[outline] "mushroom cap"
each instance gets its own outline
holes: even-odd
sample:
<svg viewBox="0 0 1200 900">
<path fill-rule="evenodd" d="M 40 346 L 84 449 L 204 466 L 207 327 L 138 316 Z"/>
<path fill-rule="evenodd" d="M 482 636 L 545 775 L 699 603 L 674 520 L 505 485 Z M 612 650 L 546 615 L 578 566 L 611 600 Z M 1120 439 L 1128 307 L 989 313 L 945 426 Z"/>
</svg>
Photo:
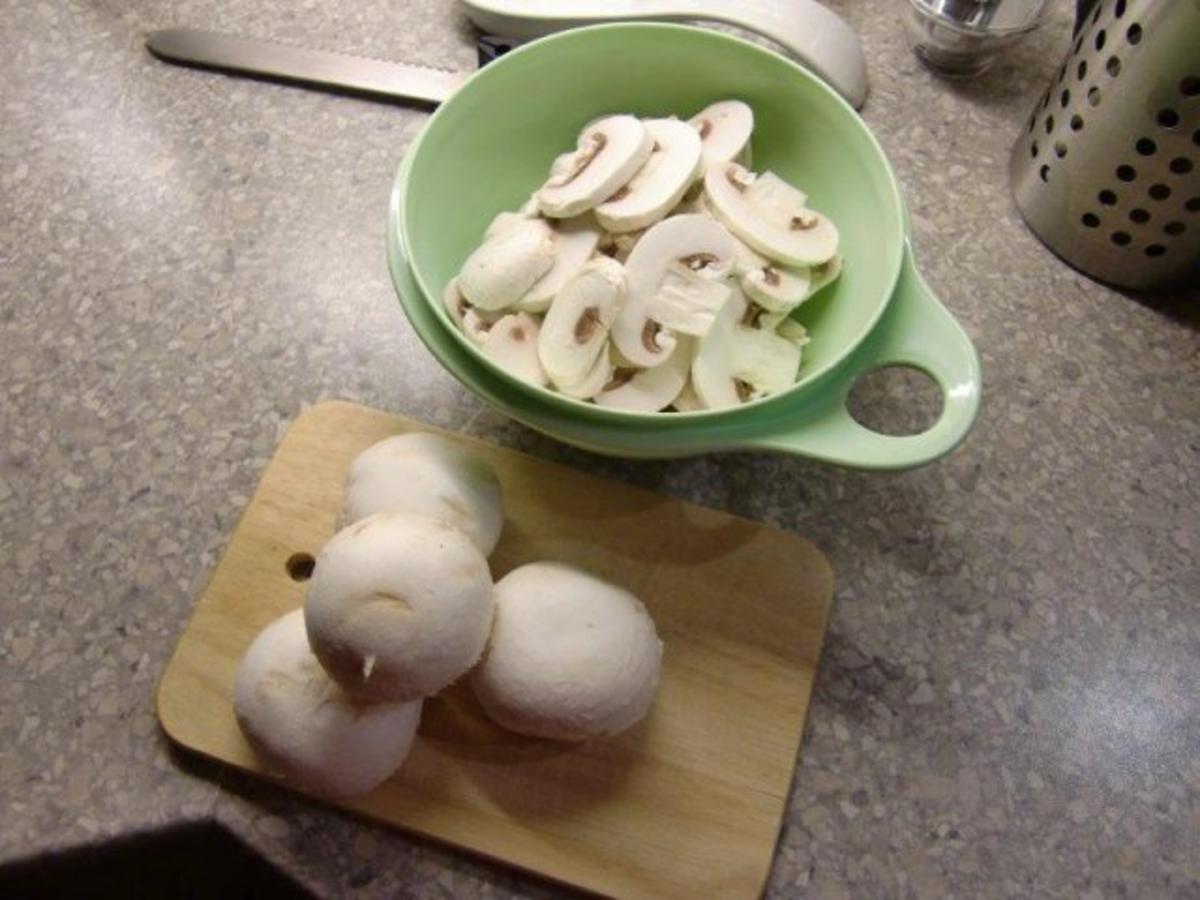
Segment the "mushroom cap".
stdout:
<svg viewBox="0 0 1200 900">
<path fill-rule="evenodd" d="M 650 707 L 659 681 L 662 647 L 653 623 L 640 601 L 629 592 L 567 564 L 538 561 L 513 570 L 496 584 L 497 618 L 484 660 L 472 673 L 472 685 L 486 713 L 499 724 L 518 733 L 554 739 L 581 740 L 620 732 L 643 718 Z"/>
<path fill-rule="evenodd" d="M 504 517 L 502 491 L 495 472 L 488 464 L 452 440 L 426 432 L 414 432 L 385 438 L 360 453 L 350 465 L 344 492 L 343 524 L 349 525 L 376 513 L 386 511 L 407 512 L 441 520 L 464 532 L 485 557 L 492 553 L 502 530 Z"/>
<path fill-rule="evenodd" d="M 348 694 L 329 678 L 310 649 L 305 629 L 303 610 L 294 610 L 271 623 L 256 637 L 240 663 L 235 680 L 234 707 L 238 723 L 251 742 L 283 778 L 305 789 L 327 797 L 347 797 L 371 791 L 399 768 L 411 748 L 420 718 L 422 701 L 366 704 Z"/>
<path fill-rule="evenodd" d="M 493 610 L 492 584 L 486 560 L 462 531 L 435 519 L 405 513 L 382 512 L 340 530 L 320 551 L 305 600 L 305 620 L 312 650 L 330 676 L 352 694 L 371 700 L 410 700 L 434 694 L 461 676 L 478 660 L 490 631 Z"/>
</svg>

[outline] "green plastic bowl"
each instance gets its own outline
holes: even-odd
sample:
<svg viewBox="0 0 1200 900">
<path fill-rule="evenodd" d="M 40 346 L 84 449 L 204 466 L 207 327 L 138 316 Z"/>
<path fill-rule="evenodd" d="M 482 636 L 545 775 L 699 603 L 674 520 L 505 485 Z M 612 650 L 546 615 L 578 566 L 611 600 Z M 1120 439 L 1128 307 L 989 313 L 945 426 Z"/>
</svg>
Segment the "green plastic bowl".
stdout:
<svg viewBox="0 0 1200 900">
<path fill-rule="evenodd" d="M 659 24 L 615 24 L 571 30 L 528 44 L 475 74 L 438 110 L 412 144 L 397 173 L 389 209 L 388 246 L 391 272 L 402 306 L 422 340 L 443 365 L 475 394 L 512 417 L 555 438 L 602 453 L 635 457 L 669 457 L 732 449 L 770 449 L 863 468 L 905 468 L 928 462 L 951 450 L 966 434 L 979 407 L 979 363 L 968 337 L 928 289 L 913 267 L 900 188 L 877 141 L 849 105 L 803 68 L 747 42 L 705 29 Z M 604 112 L 689 116 L 716 99 L 741 98 L 755 109 L 754 166 L 772 170 L 806 190 L 811 204 L 838 224 L 846 270 L 836 283 L 794 314 L 811 331 L 799 381 L 789 391 L 733 409 L 690 413 L 636 413 L 595 406 L 516 379 L 492 363 L 454 326 L 439 299 L 497 212 L 518 207 L 540 185 L 554 156 L 572 146 L 582 125 Z M 909 365 L 930 373 L 944 393 L 940 421 L 920 436 L 888 437 L 862 427 L 846 411 L 845 399 L 858 376 L 883 365 Z"/>
</svg>

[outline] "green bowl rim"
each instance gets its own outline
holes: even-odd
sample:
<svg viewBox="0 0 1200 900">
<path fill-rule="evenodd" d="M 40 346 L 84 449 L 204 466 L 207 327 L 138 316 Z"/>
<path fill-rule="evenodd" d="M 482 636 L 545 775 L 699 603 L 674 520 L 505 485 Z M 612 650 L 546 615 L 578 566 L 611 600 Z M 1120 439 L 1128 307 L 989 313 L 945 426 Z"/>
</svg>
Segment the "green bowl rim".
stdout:
<svg viewBox="0 0 1200 900">
<path fill-rule="evenodd" d="M 400 188 L 401 202 L 396 230 L 409 268 L 421 294 L 421 300 L 433 307 L 434 315 L 451 336 L 492 373 L 551 406 L 616 423 L 679 421 L 695 421 L 746 415 L 783 403 L 822 381 L 823 376 L 837 368 L 859 347 L 879 322 L 890 301 L 903 265 L 903 243 L 909 226 L 899 182 L 880 143 L 856 110 L 830 86 L 793 60 L 741 38 L 702 27 L 672 23 L 650 22 L 615 22 L 576 27 L 533 40 L 509 52 L 471 75 L 432 115 L 409 144 L 396 170 L 393 187 Z M 439 295 L 435 300 L 415 259 L 408 237 L 409 192 L 403 189 L 410 167 L 404 164 L 415 159 L 430 130 L 459 95 L 474 90 L 481 74 L 550 43 L 583 39 L 581 35 L 610 30 L 625 31 L 657 31 L 688 34 L 698 39 L 722 41 L 781 62 L 815 86 L 856 120 L 887 174 L 891 198 L 900 214 L 900 234 L 888 294 L 840 354 L 818 368 L 803 374 L 795 384 L 782 392 L 732 407 L 685 412 L 640 412 L 607 407 L 570 397 L 549 388 L 523 381 L 494 363 L 453 324 Z"/>
</svg>

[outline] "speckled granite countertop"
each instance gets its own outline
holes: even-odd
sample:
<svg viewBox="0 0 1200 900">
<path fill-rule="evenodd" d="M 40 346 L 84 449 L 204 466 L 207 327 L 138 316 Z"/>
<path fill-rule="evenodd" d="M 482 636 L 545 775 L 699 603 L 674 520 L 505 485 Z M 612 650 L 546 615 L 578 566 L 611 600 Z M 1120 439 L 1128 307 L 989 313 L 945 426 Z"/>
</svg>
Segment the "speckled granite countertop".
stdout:
<svg viewBox="0 0 1200 900">
<path fill-rule="evenodd" d="M 449 2 L 280 3 L 244 0 L 74 0 L 21 6 L 0 34 L 0 423 L 0 860 L 180 822 L 214 819 L 323 895 L 446 897 L 548 896 L 550 888 L 506 870 L 373 826 L 172 752 L 156 727 L 151 692 L 199 592 L 284 428 L 305 407 L 327 396 L 354 399 L 795 530 L 822 546 L 838 574 L 835 610 L 769 895 L 775 897 L 1200 897 L 1200 343 L 1196 301 L 1169 297 L 1155 308 L 1100 287 L 1058 262 L 1021 224 L 1006 189 L 1006 149 L 1068 40 L 1066 8 L 986 79 L 958 86 L 922 70 L 903 42 L 896 2 L 847 0 L 833 4 L 863 35 L 874 89 L 865 113 L 905 183 L 923 270 L 977 342 L 986 373 L 983 412 L 970 440 L 945 462 L 906 475 L 867 475 L 782 459 L 735 455 L 666 463 L 623 463 L 571 451 L 485 411 L 428 357 L 396 307 L 383 259 L 383 216 L 392 170 L 423 112 L 167 67 L 141 49 L 145 30 L 182 23 L 454 67 L 474 64 L 473 35 Z"/>
</svg>

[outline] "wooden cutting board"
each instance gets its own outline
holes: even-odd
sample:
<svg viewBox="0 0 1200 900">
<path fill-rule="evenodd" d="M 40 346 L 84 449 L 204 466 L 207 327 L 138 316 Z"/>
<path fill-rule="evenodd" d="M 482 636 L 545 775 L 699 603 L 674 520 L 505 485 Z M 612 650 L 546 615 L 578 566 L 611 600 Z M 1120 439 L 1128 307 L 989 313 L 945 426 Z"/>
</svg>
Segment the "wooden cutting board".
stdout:
<svg viewBox="0 0 1200 900">
<path fill-rule="evenodd" d="M 648 719 L 616 738 L 579 745 L 524 738 L 489 724 L 462 683 L 426 704 L 417 743 L 398 774 L 369 795 L 339 804 L 344 808 L 597 893 L 623 897 L 749 898 L 759 895 L 767 878 L 789 791 L 831 599 L 831 569 L 815 546 L 796 535 L 455 435 L 494 466 L 504 489 L 507 522 L 491 564 L 495 578 L 528 561 L 551 558 L 576 564 L 635 592 L 650 610 L 665 646 L 661 686 Z M 248 771 L 266 775 L 234 721 L 232 690 L 238 661 L 261 627 L 303 602 L 305 563 L 334 532 L 344 474 L 356 453 L 389 435 L 426 426 L 349 403 L 330 402 L 307 411 L 285 435 L 159 682 L 158 713 L 165 731 L 177 744 Z"/>
</svg>

